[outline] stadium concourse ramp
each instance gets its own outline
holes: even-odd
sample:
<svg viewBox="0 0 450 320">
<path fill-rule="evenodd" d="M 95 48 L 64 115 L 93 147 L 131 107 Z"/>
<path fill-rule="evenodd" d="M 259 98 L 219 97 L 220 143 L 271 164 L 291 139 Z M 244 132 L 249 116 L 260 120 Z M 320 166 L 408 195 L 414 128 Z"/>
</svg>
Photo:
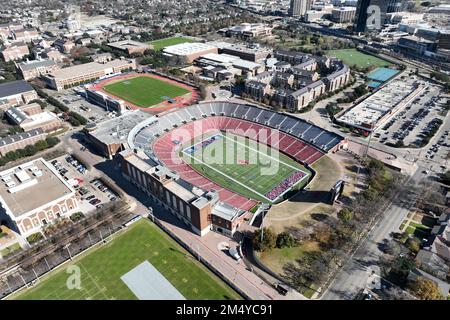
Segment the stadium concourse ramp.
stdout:
<svg viewBox="0 0 450 320">
<path fill-rule="evenodd" d="M 130 149 L 142 149 L 153 165 L 162 165 L 176 172 L 180 177 L 193 185 L 205 190 L 219 190 L 220 200 L 241 209 L 248 210 L 257 203 L 256 202 L 216 184 L 198 173 L 182 161 L 178 161 L 178 147 L 186 141 L 173 141 L 171 132 L 176 129 L 182 129 L 189 141 L 199 135 L 215 130 L 231 130 L 235 133 L 238 129 L 240 134 L 276 149 L 308 167 L 327 153 L 336 151 L 344 145 L 345 138 L 335 133 L 323 129 L 307 121 L 282 113 L 260 108 L 252 105 L 224 102 L 213 102 L 194 105 L 146 120 L 135 127 L 128 136 L 128 142 Z M 268 130 L 269 134 L 263 136 L 258 133 Z"/>
</svg>

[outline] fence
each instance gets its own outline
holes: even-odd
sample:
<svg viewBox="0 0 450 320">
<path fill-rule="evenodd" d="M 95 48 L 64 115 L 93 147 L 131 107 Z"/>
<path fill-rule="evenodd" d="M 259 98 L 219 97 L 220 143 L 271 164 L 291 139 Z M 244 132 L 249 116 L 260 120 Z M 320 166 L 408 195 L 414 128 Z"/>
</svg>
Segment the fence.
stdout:
<svg viewBox="0 0 450 320">
<path fill-rule="evenodd" d="M 122 225 L 130 219 L 131 216 L 126 205 L 121 210 L 103 220 L 99 221 L 88 226 L 80 232 L 46 248 L 46 250 L 40 251 L 29 258 L 24 259 L 3 272 L 0 281 L 0 297 L 4 298 L 21 289 L 35 283 L 37 279 L 46 274 L 75 256 L 81 253 L 122 229 Z M 88 221 L 89 217 L 79 220 L 78 225 L 83 225 Z M 26 251 L 27 255 L 36 250 L 39 246 L 34 246 L 29 250 Z M 44 241 L 53 243 L 54 239 L 50 238 Z"/>
</svg>

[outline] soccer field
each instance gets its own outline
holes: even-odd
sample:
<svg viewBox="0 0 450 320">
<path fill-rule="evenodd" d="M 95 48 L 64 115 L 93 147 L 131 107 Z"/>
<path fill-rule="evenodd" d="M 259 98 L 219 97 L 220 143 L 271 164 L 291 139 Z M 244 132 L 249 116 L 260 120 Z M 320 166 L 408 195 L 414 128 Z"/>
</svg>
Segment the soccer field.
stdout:
<svg viewBox="0 0 450 320">
<path fill-rule="evenodd" d="M 351 66 L 355 65 L 363 68 L 371 66 L 376 67 L 391 66 L 392 64 L 387 61 L 371 55 L 367 54 L 361 52 L 356 49 L 343 49 L 341 50 L 333 50 L 327 51 L 327 55 L 331 57 L 335 57 L 342 60 L 346 64 L 351 67 Z"/>
<path fill-rule="evenodd" d="M 143 76 L 126 79 L 104 86 L 103 90 L 114 95 L 114 96 L 132 103 L 140 107 L 150 107 L 165 101 L 165 97 L 173 98 L 187 94 L 189 90 L 163 81 L 158 79 L 144 76 Z"/>
<path fill-rule="evenodd" d="M 189 145 L 182 148 L 181 157 L 196 171 L 218 184 L 230 190 L 250 198 L 268 203 L 276 203 L 283 199 L 283 195 L 292 189 L 299 189 L 306 184 L 311 173 L 299 163 L 274 149 L 249 139 L 229 134 L 218 133 L 202 140 L 198 140 Z"/>
<path fill-rule="evenodd" d="M 188 38 L 180 37 L 172 37 L 168 38 L 162 39 L 148 42 L 148 44 L 153 45 L 154 50 L 158 51 L 168 46 L 184 43 L 187 43 L 194 42 L 194 40 Z"/>
<path fill-rule="evenodd" d="M 97 300 L 116 299 L 138 299 L 120 278 L 134 268 L 147 260 L 187 299 L 242 299 L 239 295 L 213 274 L 167 235 L 148 220 L 142 219 L 129 226 L 128 230 L 116 237 L 110 242 L 88 252 L 75 259 L 75 261 L 50 274 L 34 287 L 13 298 L 19 299 L 36 300 L 41 299 L 64 300 L 93 299 Z M 66 281 L 70 274 L 66 272 L 67 268 L 74 265 L 79 267 L 81 271 L 81 290 L 67 288 Z"/>
</svg>

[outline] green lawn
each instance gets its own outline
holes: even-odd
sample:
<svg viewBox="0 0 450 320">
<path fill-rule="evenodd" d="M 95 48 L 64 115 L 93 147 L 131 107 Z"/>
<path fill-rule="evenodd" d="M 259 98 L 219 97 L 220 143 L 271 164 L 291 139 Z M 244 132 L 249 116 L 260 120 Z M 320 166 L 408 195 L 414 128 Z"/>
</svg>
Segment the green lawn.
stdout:
<svg viewBox="0 0 450 320">
<path fill-rule="evenodd" d="M 240 137 L 228 133 L 218 135 L 219 138 L 212 143 L 205 147 L 199 148 L 194 152 L 190 154 L 185 150 L 193 145 L 199 146 L 200 142 L 209 139 L 203 136 L 202 140 L 196 140 L 181 149 L 181 157 L 199 173 L 220 185 L 240 194 L 260 201 L 272 203 L 282 200 L 282 198 L 270 199 L 266 194 L 284 180 L 289 177 L 298 172 L 304 172 L 304 178 L 294 180 L 299 182 L 293 186 L 295 189 L 299 189 L 307 183 L 310 172 L 300 164 L 287 156 L 273 149 L 246 138 Z"/>
<path fill-rule="evenodd" d="M 339 50 L 333 50 L 327 51 L 327 55 L 340 59 L 346 64 L 351 67 L 351 66 L 356 65 L 359 67 L 364 68 L 370 66 L 376 67 L 391 66 L 392 64 L 387 61 L 371 55 L 367 54 L 361 52 L 356 49 L 343 49 Z"/>
<path fill-rule="evenodd" d="M 174 98 L 189 93 L 189 90 L 183 88 L 154 78 L 143 76 L 127 79 L 107 85 L 102 89 L 122 99 L 132 103 L 140 107 L 150 107 L 164 101 L 163 97 L 167 97 Z"/>
<path fill-rule="evenodd" d="M 180 37 L 172 37 L 168 38 L 147 42 L 148 44 L 153 45 L 155 51 L 156 50 L 157 51 L 162 49 L 168 46 L 184 43 L 190 43 L 195 41 L 193 40 L 188 38 Z"/>
<path fill-rule="evenodd" d="M 1 250 L 0 254 L 4 257 L 15 252 L 19 250 L 21 250 L 20 244 L 18 243 L 16 243 L 12 245 Z"/>
<path fill-rule="evenodd" d="M 239 295 L 214 275 L 166 234 L 148 220 L 143 219 L 130 226 L 128 230 L 116 237 L 109 243 L 91 250 L 71 263 L 81 268 L 81 290 L 67 288 L 66 280 L 69 276 L 66 272 L 68 265 L 52 273 L 36 286 L 15 297 L 17 299 L 42 299 L 65 300 L 92 299 L 98 300 L 111 299 L 137 299 L 134 295 L 120 278 L 126 273 L 147 259 L 163 276 L 175 286 L 186 299 L 240 299 Z"/>
</svg>

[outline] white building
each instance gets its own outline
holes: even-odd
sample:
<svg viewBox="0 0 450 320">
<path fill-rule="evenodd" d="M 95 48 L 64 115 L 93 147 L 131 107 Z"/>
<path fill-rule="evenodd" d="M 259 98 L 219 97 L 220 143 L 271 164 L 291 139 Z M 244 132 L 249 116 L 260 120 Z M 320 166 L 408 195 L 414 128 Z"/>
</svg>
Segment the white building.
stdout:
<svg viewBox="0 0 450 320">
<path fill-rule="evenodd" d="M 0 172 L 0 215 L 1 219 L 5 220 L 9 228 L 25 236 L 37 232 L 43 227 L 61 218 L 69 216 L 78 209 L 78 204 L 75 191 L 70 184 L 65 181 L 59 174 L 54 167 L 42 158 L 40 158 Z"/>
</svg>

